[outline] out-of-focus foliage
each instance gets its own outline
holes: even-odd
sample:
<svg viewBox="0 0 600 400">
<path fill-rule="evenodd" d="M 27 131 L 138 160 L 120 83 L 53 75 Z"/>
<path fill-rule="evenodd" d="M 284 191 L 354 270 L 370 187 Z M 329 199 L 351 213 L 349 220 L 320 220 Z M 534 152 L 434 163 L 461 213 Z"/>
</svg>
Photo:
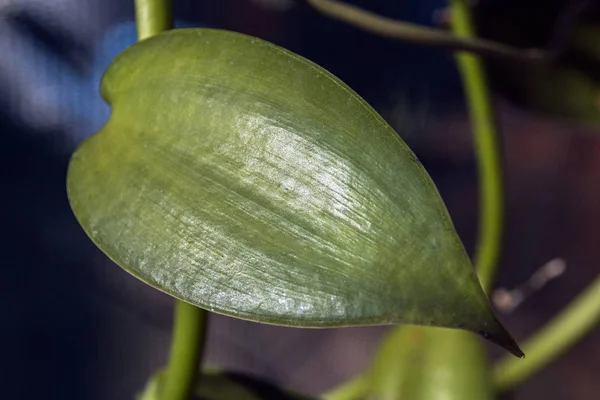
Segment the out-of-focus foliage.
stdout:
<svg viewBox="0 0 600 400">
<path fill-rule="evenodd" d="M 496 60 L 488 62 L 495 90 L 522 107 L 535 112 L 596 128 L 595 131 L 600 132 L 600 42 L 598 38 L 600 34 L 600 9 L 598 1 L 575 0 L 510 0 L 506 1 L 489 0 L 480 2 L 477 9 L 480 33 L 485 37 L 522 47 L 539 47 L 548 48 L 556 59 L 548 64 L 512 64 Z"/>
</svg>

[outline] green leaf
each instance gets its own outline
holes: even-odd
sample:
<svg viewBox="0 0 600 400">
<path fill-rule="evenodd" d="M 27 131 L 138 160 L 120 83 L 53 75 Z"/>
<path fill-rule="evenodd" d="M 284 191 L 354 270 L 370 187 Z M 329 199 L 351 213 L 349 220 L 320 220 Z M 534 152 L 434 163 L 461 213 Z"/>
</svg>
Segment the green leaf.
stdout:
<svg viewBox="0 0 600 400">
<path fill-rule="evenodd" d="M 253 376 L 246 374 L 231 372 L 203 372 L 195 387 L 192 400 L 259 400 L 270 399 L 293 400 L 310 400 L 310 397 L 282 389 L 270 383 Z M 159 371 L 148 382 L 143 392 L 138 396 L 138 400 L 161 400 L 160 393 L 163 377 L 163 372 Z"/>
<path fill-rule="evenodd" d="M 371 385 L 367 398 L 386 400 L 408 399 L 415 400 L 490 400 L 494 398 L 494 393 L 489 366 L 481 341 L 468 332 L 428 327 L 404 326 L 394 330 L 384 342 L 380 349 L 370 373 Z"/>
<path fill-rule="evenodd" d="M 68 173 L 68 195 L 75 214 L 88 235 L 108 256 L 133 275 L 160 290 L 208 310 L 250 320 L 290 326 L 327 327 L 405 323 L 462 328 L 483 334 L 517 354 L 522 354 L 513 340 L 496 320 L 436 188 L 418 160 L 396 133 L 365 101 L 333 75 L 309 61 L 272 44 L 237 33 L 207 29 L 182 29 L 167 32 L 137 43 L 118 56 L 105 73 L 100 91 L 113 108 L 109 122 L 73 154 Z"/>
</svg>

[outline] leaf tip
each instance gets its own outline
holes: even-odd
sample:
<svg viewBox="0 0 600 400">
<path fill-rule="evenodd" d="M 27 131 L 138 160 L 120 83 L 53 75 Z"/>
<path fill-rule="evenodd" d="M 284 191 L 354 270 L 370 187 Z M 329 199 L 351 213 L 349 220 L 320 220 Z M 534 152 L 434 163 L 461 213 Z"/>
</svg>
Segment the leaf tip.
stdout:
<svg viewBox="0 0 600 400">
<path fill-rule="evenodd" d="M 521 349 L 516 341 L 508 331 L 504 327 L 499 321 L 495 320 L 495 326 L 488 331 L 483 330 L 478 332 L 481 336 L 487 339 L 503 348 L 515 356 L 519 358 L 525 358 L 525 353 Z"/>
</svg>

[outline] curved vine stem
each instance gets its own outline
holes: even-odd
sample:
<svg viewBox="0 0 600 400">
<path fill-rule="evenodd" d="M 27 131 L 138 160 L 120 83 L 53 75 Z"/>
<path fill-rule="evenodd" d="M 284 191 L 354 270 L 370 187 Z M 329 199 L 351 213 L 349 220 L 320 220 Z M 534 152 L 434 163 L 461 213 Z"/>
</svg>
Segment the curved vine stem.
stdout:
<svg viewBox="0 0 600 400">
<path fill-rule="evenodd" d="M 206 324 L 206 311 L 182 301 L 175 299 L 174 325 L 169 362 L 165 372 L 163 385 L 160 389 L 159 399 L 164 400 L 186 400 L 190 399 L 199 370 L 204 347 Z M 138 39 L 142 40 L 166 30 L 171 29 L 173 25 L 171 0 L 135 0 L 135 4 Z"/>
<path fill-rule="evenodd" d="M 487 83 L 483 63 L 475 55 L 460 53 L 455 56 L 462 79 L 470 116 L 474 139 L 480 190 L 479 230 L 478 239 L 474 261 L 482 286 L 488 292 L 492 286 L 502 242 L 503 224 L 503 184 L 500 145 L 496 127 L 496 118 L 491 99 L 491 93 Z M 465 0 L 451 0 L 450 4 L 452 15 L 452 29 L 457 36 L 470 38 L 476 35 L 469 7 Z"/>
<path fill-rule="evenodd" d="M 494 382 L 496 389 L 501 392 L 510 389 L 539 371 L 563 353 L 573 344 L 596 325 L 600 320 L 600 275 L 591 283 L 589 287 L 574 300 L 538 333 L 526 342 L 523 346 L 524 350 L 528 353 L 528 357 L 522 360 L 517 360 L 506 358 L 500 360 L 496 365 L 493 372 Z"/>
<path fill-rule="evenodd" d="M 475 151 L 477 159 L 480 190 L 480 223 L 477 248 L 474 262 L 483 288 L 488 292 L 493 282 L 501 245 L 503 210 L 503 192 L 502 171 L 499 141 L 496 128 L 496 119 L 491 100 L 491 94 L 486 79 L 483 64 L 475 54 L 458 53 L 456 59 L 463 83 L 475 140 Z M 457 38 L 466 38 L 470 41 L 476 35 L 469 7 L 465 0 L 451 0 L 452 28 Z M 338 387 L 323 395 L 324 400 L 351 400 L 360 399 L 368 392 L 367 377 L 362 375 Z M 324 3 L 320 0 L 308 0 L 312 3 Z"/>
<path fill-rule="evenodd" d="M 551 58 L 549 53 L 541 49 L 521 49 L 493 41 L 460 35 L 454 35 L 439 29 L 426 27 L 402 21 L 397 21 L 359 8 L 348 4 L 332 0 L 306 0 L 310 5 L 323 14 L 335 19 L 348 23 L 360 29 L 383 36 L 423 45 L 438 47 L 454 50 L 462 50 L 489 57 L 521 62 L 546 62 Z M 452 10 L 452 19 L 455 19 L 454 10 Z"/>
<path fill-rule="evenodd" d="M 480 230 L 478 250 L 475 257 L 475 262 L 482 284 L 487 292 L 491 288 L 496 268 L 501 243 L 503 210 L 502 205 L 503 193 L 499 145 L 495 125 L 495 118 L 481 62 L 474 55 L 458 54 L 457 58 L 463 78 L 476 140 L 481 190 Z M 543 329 L 523 346 L 529 357 L 523 359 L 505 358 L 494 368 L 494 377 L 497 390 L 501 391 L 506 390 L 525 380 L 551 362 L 600 321 L 600 276 L 593 283 Z M 469 7 L 464 0 L 451 0 L 453 30 L 458 35 L 470 36 L 474 34 Z"/>
</svg>

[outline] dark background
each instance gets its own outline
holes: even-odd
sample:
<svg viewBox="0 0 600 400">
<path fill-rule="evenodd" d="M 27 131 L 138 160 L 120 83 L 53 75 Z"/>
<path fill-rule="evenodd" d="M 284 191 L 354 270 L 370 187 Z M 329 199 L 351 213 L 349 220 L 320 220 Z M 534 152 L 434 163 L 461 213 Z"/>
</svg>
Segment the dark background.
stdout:
<svg viewBox="0 0 600 400">
<path fill-rule="evenodd" d="M 165 363 L 170 337 L 172 299 L 135 280 L 111 262 L 93 246 L 76 223 L 65 195 L 65 180 L 68 158 L 77 145 L 101 126 L 109 111 L 96 90 L 102 72 L 112 57 L 135 40 L 132 2 L 99 0 L 0 1 L 0 228 L 1 271 L 0 288 L 0 397 L 4 399 L 132 399 L 150 374 Z M 320 15 L 298 0 L 265 0 L 187 1 L 175 1 L 178 25 L 210 26 L 248 33 L 286 47 L 324 66 L 351 86 L 383 115 L 415 151 L 437 183 L 467 248 L 472 251 L 477 225 L 477 185 L 469 126 L 465 117 L 460 83 L 451 56 L 444 51 L 417 47 L 367 34 Z M 498 97 L 507 182 L 507 228 L 498 286 L 511 288 L 525 281 L 544 263 L 557 256 L 567 260 L 567 273 L 534 295 L 514 313 L 501 316 L 520 341 L 530 335 L 598 275 L 600 260 L 600 133 L 520 109 Z M 331 330 L 302 330 L 261 325 L 214 315 L 210 323 L 207 364 L 248 371 L 311 394 L 319 393 L 365 369 L 386 327 Z M 559 360 L 510 395 L 515 399 L 596 399 L 600 386 L 596 374 L 600 365 L 600 330 L 596 329 Z M 394 1 L 354 2 L 387 16 L 432 25 L 444 0 Z"/>
</svg>

